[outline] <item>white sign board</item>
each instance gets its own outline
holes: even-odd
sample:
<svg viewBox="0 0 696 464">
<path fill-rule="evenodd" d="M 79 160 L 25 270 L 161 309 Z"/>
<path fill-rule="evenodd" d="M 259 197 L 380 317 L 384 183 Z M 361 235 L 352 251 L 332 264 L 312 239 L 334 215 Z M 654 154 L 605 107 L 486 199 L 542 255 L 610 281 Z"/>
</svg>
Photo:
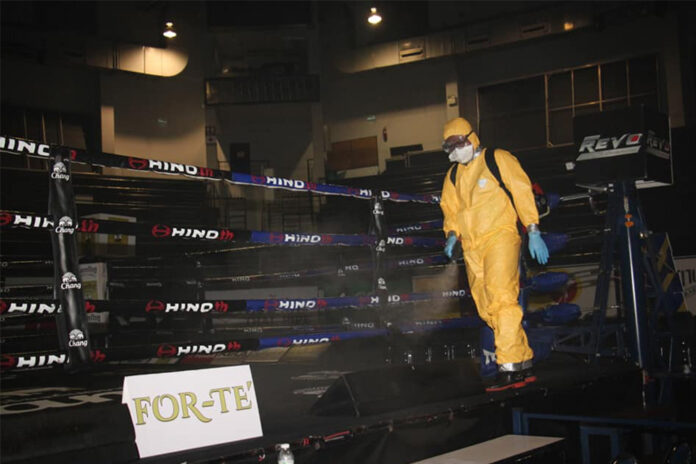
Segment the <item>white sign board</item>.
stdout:
<svg viewBox="0 0 696 464">
<path fill-rule="evenodd" d="M 146 457 L 263 436 L 256 395 L 250 368 L 246 365 L 124 377 L 122 402 L 128 407 L 135 432 L 137 448 L 141 457 Z"/>
</svg>

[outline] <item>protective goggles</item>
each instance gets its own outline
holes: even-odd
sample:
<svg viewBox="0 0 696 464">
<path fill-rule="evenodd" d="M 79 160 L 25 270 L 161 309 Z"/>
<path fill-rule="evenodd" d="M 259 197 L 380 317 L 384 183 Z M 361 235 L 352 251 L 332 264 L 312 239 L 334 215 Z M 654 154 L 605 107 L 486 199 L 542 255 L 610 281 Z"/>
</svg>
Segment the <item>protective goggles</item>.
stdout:
<svg viewBox="0 0 696 464">
<path fill-rule="evenodd" d="M 465 135 L 453 135 L 449 137 L 443 142 L 442 147 L 445 152 L 449 154 L 456 148 L 461 148 L 470 144 L 471 143 L 468 139 L 468 136 L 473 132 L 473 128 L 470 132 Z"/>
</svg>

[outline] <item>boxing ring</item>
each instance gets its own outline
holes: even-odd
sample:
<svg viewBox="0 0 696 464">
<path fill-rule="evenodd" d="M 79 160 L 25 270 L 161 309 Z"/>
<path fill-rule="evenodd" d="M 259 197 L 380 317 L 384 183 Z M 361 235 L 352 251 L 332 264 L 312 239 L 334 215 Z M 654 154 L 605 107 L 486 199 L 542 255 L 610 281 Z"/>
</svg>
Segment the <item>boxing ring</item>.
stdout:
<svg viewBox="0 0 696 464">
<path fill-rule="evenodd" d="M 405 285 L 403 275 L 437 276 L 455 267 L 442 253 L 441 221 L 426 221 L 387 227 L 385 203 L 438 205 L 439 196 L 357 188 L 273 177 L 248 175 L 176 163 L 81 150 L 0 136 L 0 149 L 6 153 L 37 157 L 49 161 L 49 212 L 0 210 L 0 229 L 50 234 L 54 259 L 3 259 L 2 273 L 30 273 L 37 269 L 53 269 L 54 284 L 3 286 L 0 303 L 2 330 L 2 447 L 5 462 L 35 462 L 52 455 L 53 462 L 132 462 L 138 459 L 130 417 L 120 401 L 124 376 L 242 364 L 251 364 L 264 427 L 264 437 L 180 453 L 146 462 L 274 462 L 277 443 L 290 442 L 297 462 L 408 462 L 500 435 L 509 426 L 511 407 L 533 408 L 537 413 L 562 409 L 568 414 L 601 409 L 610 403 L 636 401 L 641 391 L 626 391 L 625 386 L 640 377 L 637 369 L 618 358 L 591 364 L 553 351 L 555 339 L 541 326 L 573 322 L 552 308 L 530 320 L 530 343 L 544 362 L 538 385 L 519 391 L 484 395 L 479 373 L 494 364 L 479 345 L 481 324 L 463 279 L 448 280 L 457 286 L 420 293 Z M 219 182 L 363 200 L 371 223 L 367 234 L 253 231 L 216 226 L 141 221 L 133 223 L 78 216 L 71 182 L 73 163 L 187 177 L 194 181 Z M 114 299 L 84 298 L 75 235 L 112 234 L 145 238 L 153 243 L 182 248 L 177 255 L 109 259 L 114 268 L 147 276 L 110 282 Z M 435 389 L 385 405 L 366 394 L 359 408 L 337 411 L 320 399 L 340 379 L 349 378 L 356 387 L 400 377 L 403 382 L 433 382 Z M 315 258 L 306 267 L 266 272 L 226 273 L 224 262 L 262 250 L 267 253 L 285 249 Z M 226 298 L 227 291 L 245 292 L 257 286 L 312 282 L 317 287 L 327 280 L 338 294 L 312 297 Z M 538 274 L 527 278 L 523 294 L 556 290 L 568 281 L 558 276 Z M 552 253 L 564 247 L 569 235 L 548 233 L 545 238 Z M 446 386 L 460 373 L 468 373 L 449 394 Z M 350 287 L 364 290 L 349 295 Z"/>
</svg>

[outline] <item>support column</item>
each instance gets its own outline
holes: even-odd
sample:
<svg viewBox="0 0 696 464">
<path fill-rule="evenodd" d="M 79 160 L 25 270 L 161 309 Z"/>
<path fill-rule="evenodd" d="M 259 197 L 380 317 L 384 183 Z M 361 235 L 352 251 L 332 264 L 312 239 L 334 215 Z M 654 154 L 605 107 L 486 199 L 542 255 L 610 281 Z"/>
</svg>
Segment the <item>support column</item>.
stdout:
<svg viewBox="0 0 696 464">
<path fill-rule="evenodd" d="M 635 185 L 627 182 L 621 182 L 616 185 L 618 195 L 622 200 L 622 215 L 618 218 L 620 234 L 621 282 L 626 313 L 627 329 L 631 342 L 631 354 L 634 361 L 643 369 L 649 369 L 648 360 L 647 318 L 644 271 L 643 266 L 643 252 L 641 248 L 640 225 L 640 218 L 637 207 L 637 194 Z"/>
</svg>

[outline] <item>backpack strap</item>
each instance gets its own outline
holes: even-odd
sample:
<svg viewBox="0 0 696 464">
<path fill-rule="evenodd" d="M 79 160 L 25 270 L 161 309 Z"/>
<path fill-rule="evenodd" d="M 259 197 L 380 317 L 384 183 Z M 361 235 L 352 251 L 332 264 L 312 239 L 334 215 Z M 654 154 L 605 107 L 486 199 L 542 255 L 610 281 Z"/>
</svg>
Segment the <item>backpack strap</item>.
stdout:
<svg viewBox="0 0 696 464">
<path fill-rule="evenodd" d="M 494 155 L 496 148 L 486 148 L 484 155 L 486 164 L 489 170 L 493 175 L 501 188 L 507 195 L 514 210 L 517 215 L 517 221 L 516 223 L 518 231 L 523 238 L 523 244 L 526 237 L 525 229 L 520 219 L 511 193 L 506 186 L 502 179 L 498 165 Z M 522 249 L 526 246 L 525 244 Z"/>
<path fill-rule="evenodd" d="M 491 173 L 492 173 L 498 184 L 507 195 L 515 209 L 513 198 L 511 192 L 507 188 L 502 179 L 498 165 L 494 155 L 496 148 L 486 148 L 484 152 L 484 156 L 487 167 Z M 450 171 L 450 180 L 456 187 L 456 174 L 459 163 L 454 162 Z"/>
<path fill-rule="evenodd" d="M 494 155 L 496 148 L 486 148 L 484 155 L 486 164 L 490 172 L 492 173 L 499 185 L 509 198 L 514 208 L 514 203 L 513 198 L 511 192 L 507 188 L 505 184 L 502 179 L 498 165 Z"/>
<path fill-rule="evenodd" d="M 450 180 L 452 184 L 456 186 L 456 176 L 457 170 L 459 163 L 455 163 L 457 162 L 453 163 L 452 167 L 450 171 Z"/>
</svg>

